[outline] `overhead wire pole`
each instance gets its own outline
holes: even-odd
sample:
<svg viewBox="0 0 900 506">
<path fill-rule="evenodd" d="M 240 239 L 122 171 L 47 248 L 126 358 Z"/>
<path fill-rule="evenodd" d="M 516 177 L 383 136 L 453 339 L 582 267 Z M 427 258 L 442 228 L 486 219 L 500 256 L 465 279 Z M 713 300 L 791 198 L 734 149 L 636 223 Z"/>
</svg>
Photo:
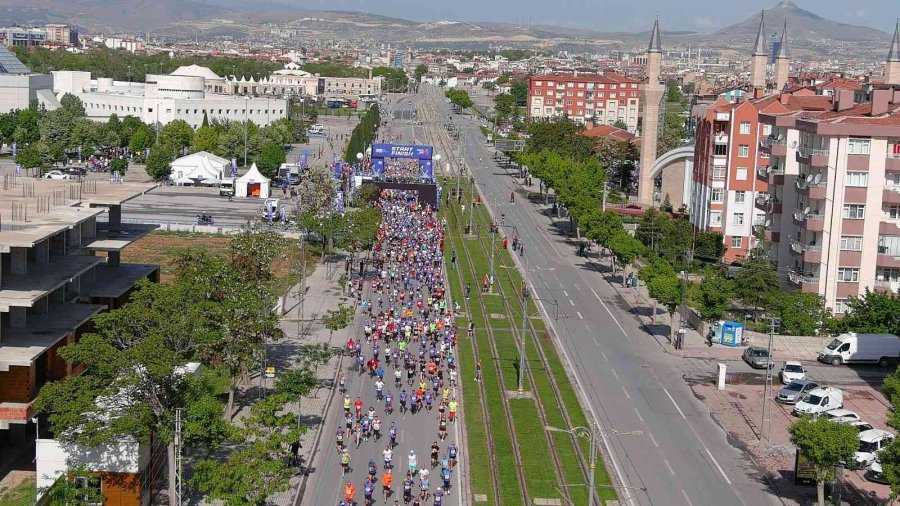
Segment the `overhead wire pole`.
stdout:
<svg viewBox="0 0 900 506">
<path fill-rule="evenodd" d="M 770 323 L 768 349 L 768 357 L 766 367 L 766 371 L 762 410 L 762 418 L 760 428 L 760 433 L 761 439 L 768 441 L 771 422 L 770 418 L 769 395 L 772 390 L 773 372 L 773 364 L 772 357 L 774 341 L 774 335 L 776 328 L 780 323 L 778 318 L 772 316 Z"/>
</svg>

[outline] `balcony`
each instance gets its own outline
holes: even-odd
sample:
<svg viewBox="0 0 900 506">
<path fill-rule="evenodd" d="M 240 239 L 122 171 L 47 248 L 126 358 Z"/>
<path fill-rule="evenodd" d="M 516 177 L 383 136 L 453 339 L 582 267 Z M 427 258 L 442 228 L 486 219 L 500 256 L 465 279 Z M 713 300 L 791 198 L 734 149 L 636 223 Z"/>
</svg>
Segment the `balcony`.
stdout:
<svg viewBox="0 0 900 506">
<path fill-rule="evenodd" d="M 760 142 L 761 151 L 766 152 L 773 156 L 785 156 L 786 152 L 786 140 L 782 138 L 772 137 L 770 136 Z"/>
<path fill-rule="evenodd" d="M 876 265 L 879 267 L 896 268 L 900 268 L 900 256 L 897 256 L 892 253 L 887 251 L 885 248 L 879 247 L 879 251 L 876 258 Z"/>
<path fill-rule="evenodd" d="M 877 279 L 874 283 L 875 291 L 882 292 L 886 292 L 896 294 L 900 288 L 900 279 Z"/>
<path fill-rule="evenodd" d="M 900 186 L 889 185 L 884 187 L 883 194 L 883 203 L 890 204 L 900 204 Z"/>
<path fill-rule="evenodd" d="M 716 144 L 728 144 L 729 140 L 729 136 L 723 132 L 719 133 L 718 133 L 713 136 L 714 142 Z"/>
<path fill-rule="evenodd" d="M 829 150 L 809 147 L 801 147 L 797 150 L 796 159 L 799 163 L 807 164 L 811 166 L 826 167 L 828 166 L 828 162 Z"/>
<path fill-rule="evenodd" d="M 803 259 L 801 260 L 807 263 L 819 263 L 821 259 L 822 245 L 812 245 L 803 243 L 792 237 L 790 239 L 791 252 Z"/>
<path fill-rule="evenodd" d="M 767 241 L 769 241 L 773 243 L 780 243 L 780 232 L 778 232 L 767 229 L 764 233 L 764 235 Z"/>
<path fill-rule="evenodd" d="M 900 171 L 900 154 L 889 154 L 886 159 L 885 169 L 888 171 Z"/>
<path fill-rule="evenodd" d="M 770 200 L 774 200 L 771 195 L 772 194 L 766 193 L 758 193 L 755 199 L 757 206 L 764 209 L 770 201 Z"/>
<path fill-rule="evenodd" d="M 791 283 L 800 287 L 804 291 L 818 291 L 819 276 L 809 273 L 803 273 L 792 270 L 788 274 L 788 278 Z"/>
</svg>

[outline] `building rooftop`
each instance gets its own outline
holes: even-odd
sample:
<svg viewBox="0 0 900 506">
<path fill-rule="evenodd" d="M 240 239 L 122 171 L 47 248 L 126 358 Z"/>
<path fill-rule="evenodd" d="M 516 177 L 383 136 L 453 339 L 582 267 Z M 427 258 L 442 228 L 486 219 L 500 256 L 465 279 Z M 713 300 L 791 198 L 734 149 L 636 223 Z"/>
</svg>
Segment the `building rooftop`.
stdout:
<svg viewBox="0 0 900 506">
<path fill-rule="evenodd" d="M 32 74 L 33 72 L 17 59 L 17 57 L 4 46 L 0 46 L 0 74 Z"/>
<path fill-rule="evenodd" d="M 3 278 L 3 287 L 0 291 L 0 312 L 6 312 L 11 307 L 30 307 L 42 297 L 71 281 L 79 275 L 104 262 L 104 258 L 100 257 L 80 255 L 67 255 L 59 257 L 51 257 L 48 263 L 38 265 L 29 264 L 27 274 L 5 274 Z"/>
<path fill-rule="evenodd" d="M 146 278 L 159 269 L 159 265 L 149 264 L 120 264 L 114 267 L 104 263 L 96 265 L 93 271 L 94 279 L 90 281 L 82 280 L 80 294 L 87 297 L 96 298 L 118 298 L 126 294 L 139 281 Z"/>
<path fill-rule="evenodd" d="M 93 304 L 59 304 L 50 307 L 47 318 L 29 318 L 29 324 L 24 328 L 14 328 L 6 329 L 0 344 L 0 371 L 6 371 L 11 366 L 30 366 L 38 356 L 95 315 L 107 307 L 103 305 Z"/>
</svg>

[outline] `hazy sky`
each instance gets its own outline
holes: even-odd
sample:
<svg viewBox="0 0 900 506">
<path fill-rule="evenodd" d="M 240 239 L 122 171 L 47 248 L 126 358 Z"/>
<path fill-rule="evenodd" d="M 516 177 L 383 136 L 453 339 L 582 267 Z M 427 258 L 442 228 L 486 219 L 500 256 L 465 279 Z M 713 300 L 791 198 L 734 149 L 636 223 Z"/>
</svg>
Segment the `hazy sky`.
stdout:
<svg viewBox="0 0 900 506">
<path fill-rule="evenodd" d="M 704 31 L 726 26 L 749 16 L 763 8 L 770 8 L 779 2 L 774 0 L 729 3 L 718 0 L 641 0 L 635 1 L 613 0 L 345 0 L 279 0 L 285 4 L 301 6 L 313 9 L 336 9 L 369 12 L 419 21 L 428 20 L 464 20 L 512 22 L 526 22 L 592 28 L 604 31 L 624 30 L 629 31 L 649 30 L 654 16 L 658 10 L 663 29 Z M 794 0 L 795 4 L 826 18 L 850 24 L 866 25 L 887 31 L 893 31 L 894 18 L 900 16 L 900 0 L 866 0 L 851 2 L 844 0 Z"/>
</svg>

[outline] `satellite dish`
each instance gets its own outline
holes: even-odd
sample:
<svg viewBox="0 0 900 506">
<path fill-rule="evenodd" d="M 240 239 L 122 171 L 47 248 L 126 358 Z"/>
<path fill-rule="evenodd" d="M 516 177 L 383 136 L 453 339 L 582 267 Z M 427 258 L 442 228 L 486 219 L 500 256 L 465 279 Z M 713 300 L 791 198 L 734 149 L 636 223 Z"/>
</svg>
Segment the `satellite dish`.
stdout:
<svg viewBox="0 0 900 506">
<path fill-rule="evenodd" d="M 813 183 L 816 184 L 820 183 L 822 178 L 822 174 L 820 173 L 818 174 L 816 174 L 815 179 L 814 177 Z"/>
<path fill-rule="evenodd" d="M 809 214 L 810 209 L 811 208 L 807 206 L 804 210 L 803 213 L 805 214 Z"/>
<path fill-rule="evenodd" d="M 797 141 L 793 141 L 791 145 L 791 149 L 796 149 L 797 145 Z"/>
<path fill-rule="evenodd" d="M 771 220 L 766 220 L 765 223 L 765 227 L 769 227 L 771 224 Z"/>
</svg>

